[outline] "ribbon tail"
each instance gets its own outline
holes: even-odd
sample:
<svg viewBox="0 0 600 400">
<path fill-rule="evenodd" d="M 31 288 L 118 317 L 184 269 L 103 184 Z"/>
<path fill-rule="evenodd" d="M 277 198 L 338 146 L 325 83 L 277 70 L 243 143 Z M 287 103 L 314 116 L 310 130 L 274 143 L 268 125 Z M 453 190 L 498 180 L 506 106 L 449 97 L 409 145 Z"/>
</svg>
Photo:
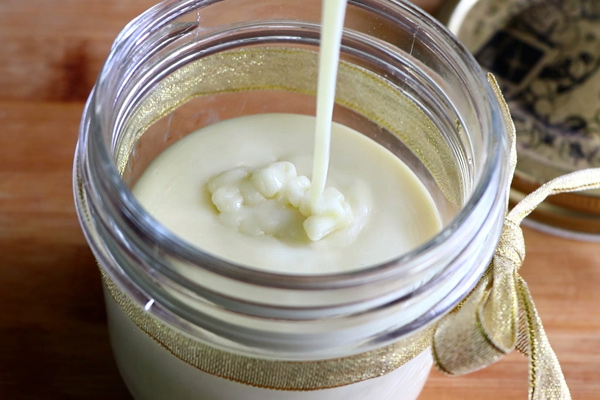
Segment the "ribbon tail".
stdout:
<svg viewBox="0 0 600 400">
<path fill-rule="evenodd" d="M 521 276 L 517 275 L 520 316 L 517 349 L 529 357 L 530 367 L 530 377 L 529 400 L 570 400 L 571 396 L 558 360 L 549 342 L 527 285 Z M 600 168 L 595 168 L 573 172 L 550 181 L 531 193 L 515 206 L 508 214 L 506 219 L 511 223 L 517 225 L 542 202 L 549 196 L 554 194 L 600 188 Z"/>
<path fill-rule="evenodd" d="M 591 168 L 578 171 L 553 179 L 540 187 L 528 195 L 513 208 L 507 216 L 508 219 L 519 225 L 524 218 L 528 215 L 549 196 L 555 194 L 596 189 L 600 188 L 600 168 Z"/>
<path fill-rule="evenodd" d="M 559 363 L 558 359 L 549 342 L 534 304 L 526 282 L 519 275 L 518 280 L 518 290 L 519 302 L 521 310 L 517 349 L 529 357 L 530 373 L 529 400 L 570 400 L 571 396 Z"/>
</svg>

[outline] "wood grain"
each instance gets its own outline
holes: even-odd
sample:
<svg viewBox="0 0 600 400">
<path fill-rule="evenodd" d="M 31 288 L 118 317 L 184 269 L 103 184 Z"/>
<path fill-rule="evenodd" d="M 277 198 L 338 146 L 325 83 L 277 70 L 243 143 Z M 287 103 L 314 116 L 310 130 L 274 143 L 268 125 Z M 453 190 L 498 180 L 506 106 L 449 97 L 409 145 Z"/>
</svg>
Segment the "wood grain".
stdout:
<svg viewBox="0 0 600 400">
<path fill-rule="evenodd" d="M 125 23 L 152 3 L 148 1 L 59 0 L 0 0 L 0 399 L 130 399 L 113 362 L 107 334 L 99 274 L 78 224 L 73 206 L 71 184 L 72 157 L 83 103 L 115 36 Z M 526 229 L 528 256 L 522 272 L 529 283 L 551 341 L 561 362 L 575 399 L 586 400 L 598 399 L 600 390 L 600 244 L 565 240 Z M 527 361 L 521 355 L 513 354 L 491 367 L 465 377 L 445 377 L 434 371 L 421 398 L 427 400 L 527 399 Z M 430 0 L 427 7 L 435 7 L 438 1 Z"/>
<path fill-rule="evenodd" d="M 60 0 L 56 1 L 36 0 L 0 0 L 0 92 L 0 100 L 75 101 L 85 101 L 114 39 L 127 22 L 146 9 L 153 5 L 153 1 L 143 0 L 112 1 L 94 0 Z"/>
</svg>

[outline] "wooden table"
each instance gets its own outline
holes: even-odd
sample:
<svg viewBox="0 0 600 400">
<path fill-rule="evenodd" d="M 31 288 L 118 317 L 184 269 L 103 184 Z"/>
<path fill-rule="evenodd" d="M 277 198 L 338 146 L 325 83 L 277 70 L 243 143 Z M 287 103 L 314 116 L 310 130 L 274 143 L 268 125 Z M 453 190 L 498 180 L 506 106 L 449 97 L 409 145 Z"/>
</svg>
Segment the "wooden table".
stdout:
<svg viewBox="0 0 600 400">
<path fill-rule="evenodd" d="M 93 257 L 82 235 L 73 207 L 71 183 L 72 158 L 82 107 L 112 41 L 124 24 L 152 3 L 146 0 L 26 0 L 0 0 L 0 399 L 131 399 L 116 370 L 108 340 L 100 280 Z M 526 229 L 528 256 L 522 272 L 529 283 L 551 341 L 560 359 L 575 400 L 600 399 L 600 244 L 565 240 Z M 434 371 L 421 398 L 427 400 L 527 399 L 527 361 L 519 354 L 511 354 L 499 363 L 469 376 L 449 378 Z M 441 0 L 428 0 L 420 2 L 431 11 Z"/>
</svg>

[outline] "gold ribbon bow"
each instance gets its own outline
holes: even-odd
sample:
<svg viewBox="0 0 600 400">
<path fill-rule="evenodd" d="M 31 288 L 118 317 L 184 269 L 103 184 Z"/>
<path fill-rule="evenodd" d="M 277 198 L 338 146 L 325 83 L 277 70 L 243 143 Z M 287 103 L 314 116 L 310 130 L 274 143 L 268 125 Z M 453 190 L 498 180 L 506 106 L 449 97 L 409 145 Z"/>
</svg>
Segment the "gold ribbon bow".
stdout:
<svg viewBox="0 0 600 400">
<path fill-rule="evenodd" d="M 552 180 L 527 196 L 506 215 L 503 229 L 497 249 L 487 271 L 470 294 L 454 311 L 442 318 L 435 330 L 432 346 L 433 355 L 438 369 L 450 375 L 465 374 L 488 366 L 516 348 L 529 357 L 530 371 L 529 400 L 563 400 L 571 397 L 557 358 L 549 343 L 526 283 L 518 273 L 525 257 L 525 245 L 520 223 L 532 211 L 549 195 L 568 192 L 600 188 L 600 168 L 578 171 Z M 508 127 L 511 145 L 510 170 L 512 177 L 516 164 L 515 131 L 509 111 L 493 75 L 488 75 L 490 83 L 503 109 L 504 119 Z"/>
</svg>

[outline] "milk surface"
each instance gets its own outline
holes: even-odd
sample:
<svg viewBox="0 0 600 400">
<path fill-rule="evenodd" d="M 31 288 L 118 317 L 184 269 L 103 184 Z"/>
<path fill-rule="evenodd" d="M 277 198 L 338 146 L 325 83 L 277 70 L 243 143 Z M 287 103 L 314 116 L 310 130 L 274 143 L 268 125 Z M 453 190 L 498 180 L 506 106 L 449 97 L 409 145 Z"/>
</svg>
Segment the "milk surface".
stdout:
<svg viewBox="0 0 600 400">
<path fill-rule="evenodd" d="M 255 235 L 235 229 L 221 221 L 219 211 L 212 202 L 209 183 L 224 172 L 237 168 L 256 170 L 278 162 L 292 162 L 298 175 L 310 176 L 312 170 L 315 117 L 292 114 L 260 114 L 223 121 L 194 132 L 165 150 L 150 164 L 133 189 L 133 193 L 150 214 L 174 233 L 196 247 L 230 262 L 268 271 L 290 274 L 322 274 L 356 270 L 391 260 L 425 242 L 441 229 L 440 219 L 432 200 L 422 184 L 407 166 L 384 147 L 350 128 L 333 123 L 331 154 L 327 184 L 341 192 L 352 211 L 352 223 L 315 242 L 302 231 L 303 215 L 297 210 L 284 208 L 267 211 L 276 224 L 284 222 L 290 228 L 277 235 L 266 234 Z"/>
</svg>

